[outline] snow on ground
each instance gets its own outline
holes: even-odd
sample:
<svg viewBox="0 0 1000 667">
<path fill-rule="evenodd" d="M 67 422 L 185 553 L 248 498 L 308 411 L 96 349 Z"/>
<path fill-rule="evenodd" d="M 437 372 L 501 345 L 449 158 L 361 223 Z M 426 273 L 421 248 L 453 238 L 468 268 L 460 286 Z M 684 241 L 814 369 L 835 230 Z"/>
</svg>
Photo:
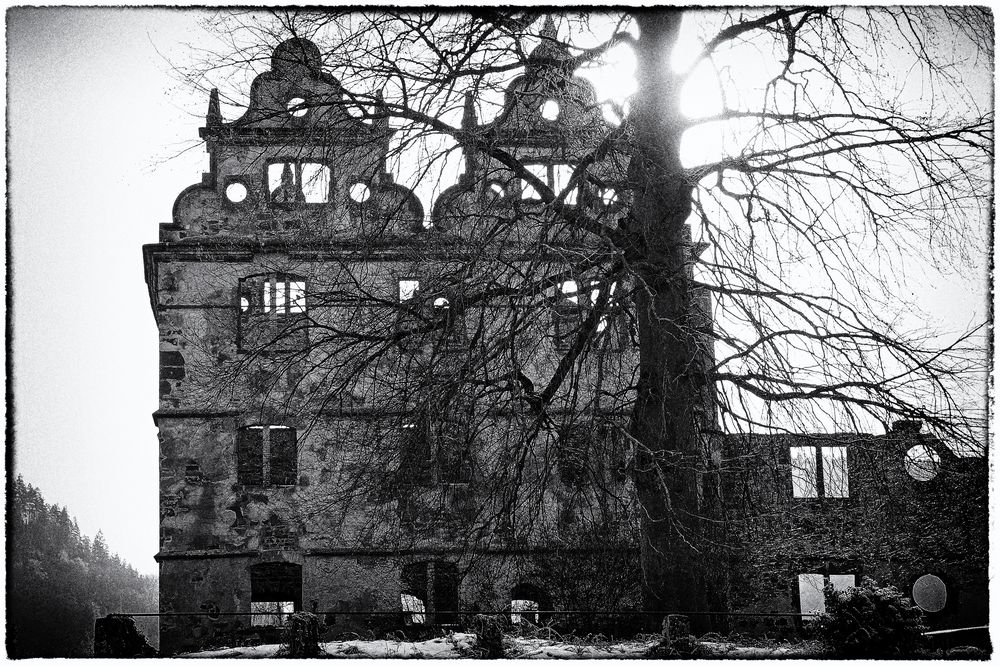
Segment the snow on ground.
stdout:
<svg viewBox="0 0 1000 667">
<path fill-rule="evenodd" d="M 588 644 L 576 644 L 544 639 L 509 638 L 504 641 L 508 657 L 522 659 L 572 658 L 577 659 L 609 659 L 642 658 L 656 642 L 642 642 L 636 641 L 616 643 Z"/>
<path fill-rule="evenodd" d="M 355 640 L 321 643 L 321 657 L 384 658 L 416 658 L 439 659 L 472 657 L 476 639 L 473 633 L 451 633 L 447 636 L 422 641 L 370 640 Z M 550 639 L 533 639 L 517 637 L 504 637 L 506 657 L 516 659 L 634 659 L 644 657 L 657 641 L 631 641 L 590 644 L 563 642 Z M 745 646 L 727 642 L 706 642 L 698 642 L 714 658 L 755 659 L 801 657 L 815 657 L 819 649 L 818 643 L 810 642 L 763 647 Z M 273 644 L 253 647 L 228 648 L 183 654 L 176 657 L 193 658 L 266 658 L 279 657 L 280 644 Z"/>
<path fill-rule="evenodd" d="M 475 634 L 455 633 L 447 636 L 418 642 L 387 640 L 354 640 L 335 642 L 320 643 L 321 656 L 367 658 L 450 658 L 469 657 L 475 640 Z M 183 654 L 176 657 L 191 658 L 264 658 L 279 657 L 280 643 L 260 646 L 227 648 Z"/>
<path fill-rule="evenodd" d="M 792 644 L 781 644 L 774 646 L 761 647 L 757 646 L 744 646 L 728 642 L 717 642 L 703 641 L 698 643 L 710 653 L 711 658 L 760 659 L 801 658 L 820 657 L 822 653 L 822 646 L 817 642 L 804 642 Z"/>
</svg>

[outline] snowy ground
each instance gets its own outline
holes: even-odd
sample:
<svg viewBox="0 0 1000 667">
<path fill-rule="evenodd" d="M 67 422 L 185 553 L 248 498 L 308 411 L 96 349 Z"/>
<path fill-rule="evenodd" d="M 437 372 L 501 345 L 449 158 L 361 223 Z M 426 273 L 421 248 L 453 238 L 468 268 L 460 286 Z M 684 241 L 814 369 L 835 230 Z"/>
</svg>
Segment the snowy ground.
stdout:
<svg viewBox="0 0 1000 667">
<path fill-rule="evenodd" d="M 475 635 L 467 633 L 454 633 L 447 636 L 423 641 L 361 640 L 321 643 L 320 647 L 324 656 L 342 658 L 418 658 L 437 659 L 474 657 Z M 545 639 L 534 639 L 515 637 L 504 637 L 506 657 L 521 659 L 630 659 L 643 658 L 656 642 L 652 640 L 598 643 L 574 643 Z M 710 652 L 711 657 L 745 659 L 805 657 L 816 657 L 819 646 L 811 642 L 765 647 L 742 646 L 726 642 L 701 642 L 701 646 Z M 264 658 L 279 657 L 280 644 L 220 649 L 179 655 L 186 658 Z"/>
</svg>

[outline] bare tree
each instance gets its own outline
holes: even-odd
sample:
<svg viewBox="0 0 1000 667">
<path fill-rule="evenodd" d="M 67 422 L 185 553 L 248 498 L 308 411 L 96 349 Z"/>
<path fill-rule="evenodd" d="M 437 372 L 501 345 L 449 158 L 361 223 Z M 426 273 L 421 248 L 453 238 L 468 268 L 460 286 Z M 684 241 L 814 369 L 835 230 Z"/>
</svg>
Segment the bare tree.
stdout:
<svg viewBox="0 0 1000 667">
<path fill-rule="evenodd" d="M 603 493 L 587 497 L 596 525 L 619 526 L 627 538 L 632 508 L 614 471 L 628 468 L 638 497 L 645 605 L 653 609 L 724 610 L 727 604 L 725 500 L 718 491 L 718 432 L 863 430 L 901 418 L 919 419 L 960 447 L 982 448 L 983 415 L 966 390 L 983 372 L 982 324 L 946 339 L 912 323 L 899 284 L 944 253 L 946 263 L 982 241 L 970 227 L 985 219 L 991 200 L 992 108 L 978 108 L 977 69 L 992 70 L 992 17 L 984 8 L 789 8 L 636 11 L 623 15 L 576 14 L 553 21 L 528 10 L 226 13 L 213 26 L 232 37 L 232 54 L 211 54 L 185 73 L 196 84 L 213 88 L 217 73 L 270 59 L 272 45 L 294 36 L 312 41 L 339 82 L 327 94 L 297 100 L 302 109 L 347 109 L 385 143 L 393 171 L 436 198 L 429 224 L 410 198 L 379 193 L 367 210 L 358 258 L 381 252 L 380 240 L 403 234 L 401 219 L 424 240 L 402 251 L 401 261 L 416 264 L 439 252 L 411 293 L 390 296 L 373 288 L 357 258 L 340 260 L 338 275 L 310 276 L 310 304 L 340 305 L 335 322 L 304 317 L 248 347 L 261 350 L 308 328 L 308 345 L 280 359 L 251 354 L 234 361 L 231 371 L 245 375 L 267 365 L 260 382 L 308 383 L 292 408 L 311 415 L 352 400 L 383 416 L 397 413 L 411 432 L 436 429 L 435 441 L 458 443 L 438 450 L 435 473 L 462 478 L 473 464 L 464 442 L 488 442 L 485 505 L 472 510 L 460 539 L 482 544 L 502 518 L 516 516 L 520 531 L 542 523 L 548 470 L 573 478 L 572 455 L 596 443 L 618 442 L 622 450 L 601 452 L 602 467 L 581 473 Z M 529 79 L 538 105 L 550 99 L 581 110 L 569 173 L 542 172 L 482 117 L 508 112 L 503 94 L 519 76 Z M 398 461 L 396 452 L 372 446 L 352 467 L 334 504 L 342 512 L 386 485 L 380 471 L 399 467 L 416 515 L 424 515 L 419 465 Z M 635 54 L 638 91 L 627 110 L 600 105 L 586 86 L 566 84 L 569 75 L 603 60 L 624 44 Z M 724 94 L 720 112 L 693 120 L 681 113 L 682 88 L 727 61 L 716 82 Z M 752 51 L 764 62 L 767 76 L 741 91 L 733 59 Z M 707 130 L 726 137 L 712 158 L 691 163 L 684 151 Z M 666 64 L 682 39 L 682 29 L 696 36 L 682 74 Z M 617 437 L 573 440 L 580 414 Z M 374 419 L 359 440 L 382 443 L 396 427 Z M 457 183 L 441 193 L 441 180 L 458 159 L 466 165 Z M 559 352 L 551 363 L 539 361 L 543 342 Z M 369 539 L 388 524 L 373 519 Z M 525 465 L 541 451 L 544 466 Z M 288 172 L 281 184 L 305 178 Z M 309 373 L 290 377 L 307 361 Z"/>
</svg>

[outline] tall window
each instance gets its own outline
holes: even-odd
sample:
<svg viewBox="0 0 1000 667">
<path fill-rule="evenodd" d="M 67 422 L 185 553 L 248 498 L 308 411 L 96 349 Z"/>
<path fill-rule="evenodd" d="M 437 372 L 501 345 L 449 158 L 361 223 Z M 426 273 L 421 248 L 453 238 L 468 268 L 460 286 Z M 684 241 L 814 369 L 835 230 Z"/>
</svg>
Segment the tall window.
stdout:
<svg viewBox="0 0 1000 667">
<path fill-rule="evenodd" d="M 568 164 L 525 164 L 525 169 L 551 188 L 557 198 L 568 185 L 576 168 Z M 522 180 L 522 199 L 529 200 L 541 200 L 541 194 L 526 180 Z M 568 205 L 577 205 L 579 187 L 574 187 L 571 191 L 567 192 L 563 202 Z"/>
<path fill-rule="evenodd" d="M 847 446 L 795 446 L 790 448 L 793 498 L 817 498 L 821 497 L 844 498 L 849 496 L 847 453 Z"/>
<path fill-rule="evenodd" d="M 260 313 L 278 316 L 296 315 L 306 313 L 306 281 L 300 277 L 284 274 L 243 280 L 240 301 L 241 312 L 245 314 Z"/>
<path fill-rule="evenodd" d="M 401 576 L 402 590 L 400 600 L 405 622 L 414 624 L 425 623 L 427 602 L 432 602 L 433 622 L 437 624 L 449 624 L 456 623 L 458 619 L 460 575 L 456 564 L 443 561 L 431 561 L 403 565 Z"/>
<path fill-rule="evenodd" d="M 412 419 L 406 419 L 401 423 L 399 432 L 400 462 L 399 472 L 404 483 L 419 484 L 425 484 L 430 482 L 432 477 L 431 440 L 428 420 L 421 414 Z"/>
<path fill-rule="evenodd" d="M 440 296 L 433 299 L 432 304 L 432 315 L 438 331 L 439 339 L 444 345 L 449 347 L 464 346 L 466 335 L 464 318 L 457 314 L 452 302 L 448 297 Z"/>
<path fill-rule="evenodd" d="M 286 426 L 268 425 L 242 427 L 237 434 L 237 479 L 240 484 L 255 486 L 294 486 L 297 469 L 297 454 L 296 431 Z"/>
<path fill-rule="evenodd" d="M 843 591 L 856 585 L 856 574 L 830 574 L 808 573 L 798 575 L 799 600 L 800 612 L 811 616 L 821 614 L 826 612 L 824 589 L 826 583 L 830 583 L 834 591 Z"/>
<path fill-rule="evenodd" d="M 466 334 L 464 317 L 458 313 L 451 297 L 440 295 L 421 295 L 421 281 L 417 278 L 408 277 L 397 279 L 397 299 L 400 306 L 398 313 L 397 329 L 402 335 L 398 343 L 405 349 L 415 349 L 430 341 L 425 335 L 432 326 L 437 336 L 436 340 L 447 348 L 464 347 Z"/>
<path fill-rule="evenodd" d="M 305 278 L 291 274 L 275 274 L 251 276 L 241 280 L 239 287 L 239 341 L 241 351 L 255 351 L 259 349 L 284 350 L 300 350 L 307 344 L 307 329 L 303 322 L 308 310 L 307 283 Z"/>
<path fill-rule="evenodd" d="M 404 419 L 401 424 L 399 436 L 400 448 L 400 473 L 404 482 L 410 484 L 430 484 L 435 482 L 457 484 L 471 481 L 473 463 L 469 447 L 468 425 L 461 421 L 438 418 L 431 420 L 424 412 L 414 417 Z"/>
<path fill-rule="evenodd" d="M 270 163 L 267 168 L 268 191 L 272 202 L 278 204 L 315 204 L 326 203 L 329 199 L 331 178 L 329 167 L 321 163 L 306 161 L 289 161 Z"/>
<path fill-rule="evenodd" d="M 602 289 L 596 280 L 582 286 L 574 279 L 559 283 L 556 294 L 554 324 L 554 332 L 555 346 L 557 350 L 568 350 L 590 312 L 603 298 Z M 594 342 L 596 347 L 606 351 L 622 351 L 624 343 L 624 329 L 623 314 L 618 300 L 615 296 L 618 286 L 614 281 L 606 288 L 609 292 L 605 302 L 604 311 L 597 322 L 594 332 Z"/>
</svg>

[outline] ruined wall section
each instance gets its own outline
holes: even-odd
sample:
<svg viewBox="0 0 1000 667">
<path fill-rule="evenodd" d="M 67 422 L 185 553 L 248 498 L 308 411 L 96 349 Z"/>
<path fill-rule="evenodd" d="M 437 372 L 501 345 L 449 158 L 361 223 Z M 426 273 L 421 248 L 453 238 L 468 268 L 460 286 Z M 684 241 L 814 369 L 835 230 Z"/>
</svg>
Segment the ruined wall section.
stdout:
<svg viewBox="0 0 1000 667">
<path fill-rule="evenodd" d="M 162 611 L 249 612 L 251 567 L 271 563 L 301 565 L 302 609 L 388 610 L 399 606 L 402 567 L 425 562 L 456 569 L 462 607 L 503 608 L 517 585 L 544 587 L 553 605 L 578 606 L 600 587 L 602 599 L 631 604 L 635 567 L 622 413 L 634 360 L 618 349 L 594 349 L 578 361 L 577 380 L 564 386 L 541 425 L 518 400 L 522 387 L 512 368 L 539 384 L 552 375 L 561 356 L 549 303 L 528 312 L 517 304 L 480 298 L 489 288 L 518 287 L 526 265 L 537 261 L 538 236 L 510 242 L 544 213 L 534 204 L 509 209 L 492 235 L 474 237 L 451 230 L 442 216 L 428 229 L 414 193 L 394 184 L 384 165 L 391 133 L 383 121 L 363 122 L 349 115 L 339 83 L 321 71 L 318 51 L 302 39 L 278 46 L 270 70 L 255 79 L 246 115 L 224 123 L 214 92 L 203 134 L 211 158 L 211 172 L 177 198 L 172 222 L 161 227 L 161 243 L 144 248 L 147 282 L 160 333 L 161 405 L 155 416 L 160 437 L 161 597 Z M 437 459 L 415 466 L 403 456 L 401 429 L 463 372 L 471 381 L 484 376 L 514 395 L 482 392 L 475 381 L 457 384 L 462 401 L 470 404 L 471 447 L 458 479 L 444 479 Z M 445 345 L 433 330 L 412 346 L 393 339 L 408 313 L 424 314 L 438 296 L 446 296 L 462 315 L 462 344 Z M 162 626 L 164 651 L 207 645 L 228 632 L 248 629 L 247 617 L 169 617 Z M 294 432 L 294 462 L 277 483 L 266 451 L 288 446 L 288 430 Z M 548 122 L 548 136 L 573 117 L 598 118 L 582 104 L 564 100 L 559 123 Z M 259 300 L 268 283 L 285 289 L 280 317 L 257 317 L 276 305 Z M 570 264 L 576 239 L 560 236 L 560 246 L 540 260 Z M 406 307 L 399 302 L 399 280 L 420 279 L 420 297 Z M 521 338 L 498 354 L 493 343 L 505 334 L 516 317 Z M 570 160 L 565 150 L 538 145 L 530 159 Z M 354 368 L 346 359 L 380 353 L 380 363 Z M 560 131 L 578 153 L 583 155 L 584 134 Z M 567 427 L 593 431 L 567 448 Z M 506 119 L 520 123 L 533 111 L 511 107 Z M 267 462 L 247 476 L 246 452 Z M 288 307 L 294 289 L 304 301 L 301 312 Z M 467 219 L 489 217 L 488 208 L 461 213 Z M 570 87 L 583 101 L 593 91 Z M 598 206 L 581 191 L 581 205 Z M 552 306 L 559 298 L 549 285 Z"/>
<path fill-rule="evenodd" d="M 929 574 L 939 577 L 947 588 L 947 602 L 943 609 L 926 614 L 932 628 L 961 627 L 983 622 L 986 618 L 987 528 L 987 472 L 985 459 L 957 457 L 942 441 L 916 431 L 902 423 L 905 427 L 883 436 L 862 434 L 757 436 L 727 436 L 724 472 L 729 519 L 741 544 L 733 574 L 733 609 L 777 612 L 800 611 L 797 576 L 804 573 L 851 574 L 870 577 L 882 585 L 893 585 L 909 595 L 917 578 Z M 794 497 L 790 447 L 847 447 L 848 497 Z M 931 448 L 938 461 L 921 463 L 934 473 L 931 479 L 917 480 L 906 471 L 915 464 L 907 455 L 920 446 Z M 794 630 L 795 622 L 769 618 L 770 630 Z M 765 621 L 747 620 L 743 625 L 746 630 Z"/>
</svg>

